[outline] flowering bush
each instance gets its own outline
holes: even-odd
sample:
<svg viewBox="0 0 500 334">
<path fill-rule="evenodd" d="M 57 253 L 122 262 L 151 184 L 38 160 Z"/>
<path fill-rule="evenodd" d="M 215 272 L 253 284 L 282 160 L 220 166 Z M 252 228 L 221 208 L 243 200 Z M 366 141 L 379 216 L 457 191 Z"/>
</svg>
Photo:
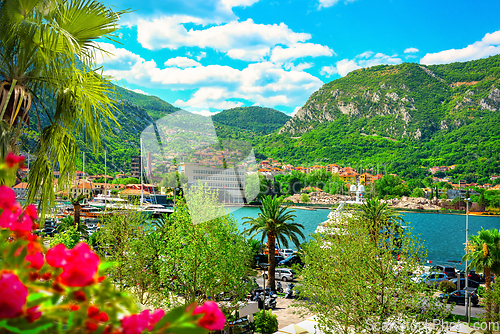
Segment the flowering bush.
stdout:
<svg viewBox="0 0 500 334">
<path fill-rule="evenodd" d="M 54 333 L 65 332 L 122 334 L 140 334 L 147 330 L 152 333 L 205 333 L 209 330 L 218 330 L 224 328 L 225 318 L 216 303 L 208 302 L 201 306 L 178 307 L 167 313 L 161 310 L 137 312 L 136 306 L 131 297 L 116 290 L 112 283 L 104 277 L 104 272 L 112 264 L 101 261 L 86 243 L 79 243 L 72 249 L 67 249 L 62 243 L 46 251 L 38 238 L 30 232 L 37 227 L 36 221 L 37 217 L 36 207 L 30 205 L 23 209 L 16 201 L 14 191 L 3 184 L 0 188 L 0 255 L 0 328 L 17 333 Z M 0 169 L 0 179 L 4 184 L 13 174 L 13 170 L 23 163 L 23 158 L 10 154 Z"/>
</svg>

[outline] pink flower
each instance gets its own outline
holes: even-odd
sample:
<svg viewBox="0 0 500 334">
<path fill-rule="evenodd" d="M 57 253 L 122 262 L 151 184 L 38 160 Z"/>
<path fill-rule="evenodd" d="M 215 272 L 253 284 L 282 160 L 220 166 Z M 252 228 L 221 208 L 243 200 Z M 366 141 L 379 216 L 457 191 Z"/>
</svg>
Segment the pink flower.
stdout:
<svg viewBox="0 0 500 334">
<path fill-rule="evenodd" d="M 33 220 L 36 220 L 37 218 L 37 210 L 35 206 L 31 204 L 25 208 L 25 214 Z"/>
<path fill-rule="evenodd" d="M 211 301 L 207 301 L 201 306 L 196 307 L 192 315 L 201 314 L 205 315 L 199 320 L 198 324 L 199 326 L 209 330 L 223 330 L 226 320 L 224 315 L 216 303 Z"/>
<path fill-rule="evenodd" d="M 27 313 L 25 317 L 28 322 L 31 323 L 35 321 L 40 318 L 42 313 L 39 309 L 39 306 L 35 306 L 28 309 L 27 308 Z"/>
<path fill-rule="evenodd" d="M 30 231 L 32 227 L 33 223 L 31 219 L 28 215 L 24 214 L 22 209 L 19 203 L 16 203 L 8 209 L 4 209 L 0 216 L 0 227 L 9 229 L 13 231 Z"/>
<path fill-rule="evenodd" d="M 27 296 L 28 294 L 28 290 L 14 273 L 3 271 L 0 277 L 0 318 L 12 318 L 21 315 L 23 307 L 26 303 Z"/>
<path fill-rule="evenodd" d="M 5 160 L 8 167 L 13 168 L 16 164 L 20 164 L 21 167 L 25 159 L 23 156 L 17 156 L 10 152 L 9 152 Z"/>
<path fill-rule="evenodd" d="M 30 262 L 29 268 L 35 268 L 33 269 L 40 270 L 41 269 L 44 263 L 43 253 L 39 252 L 37 252 L 33 254 L 32 255 L 28 254 L 25 259 L 26 261 Z"/>
<path fill-rule="evenodd" d="M 165 314 L 164 310 L 158 309 L 153 312 L 153 313 L 149 315 L 149 323 L 148 328 L 151 332 L 152 331 L 157 322 L 161 321 L 160 320 Z M 145 310 L 148 312 L 149 314 L 149 310 Z M 143 312 L 145 312 L 144 310 Z"/>
<path fill-rule="evenodd" d="M 126 316 L 121 320 L 123 332 L 123 334 L 139 334 L 143 332 L 145 330 L 149 323 L 149 316 L 146 316 L 142 313 L 138 314 L 136 314 L 128 316 Z"/>
<path fill-rule="evenodd" d="M 147 327 L 150 332 L 154 329 L 154 327 L 159 320 L 164 316 L 165 312 L 159 309 L 150 314 L 150 310 L 145 310 L 138 314 L 127 316 L 121 320 L 122 324 L 123 334 L 139 334 L 143 332 Z"/>
<path fill-rule="evenodd" d="M 0 185 L 0 208 L 7 210 L 11 208 L 15 203 L 16 197 L 15 192 L 10 188 L 4 185 Z"/>
<path fill-rule="evenodd" d="M 86 243 L 78 243 L 73 249 L 69 250 L 62 244 L 60 244 L 49 250 L 46 255 L 46 259 L 48 264 L 54 267 L 59 267 L 63 269 L 63 271 L 59 278 L 62 283 L 68 286 L 77 287 L 82 287 L 93 284 L 95 282 L 94 277 L 96 275 L 99 263 L 99 258 L 90 248 Z"/>
</svg>

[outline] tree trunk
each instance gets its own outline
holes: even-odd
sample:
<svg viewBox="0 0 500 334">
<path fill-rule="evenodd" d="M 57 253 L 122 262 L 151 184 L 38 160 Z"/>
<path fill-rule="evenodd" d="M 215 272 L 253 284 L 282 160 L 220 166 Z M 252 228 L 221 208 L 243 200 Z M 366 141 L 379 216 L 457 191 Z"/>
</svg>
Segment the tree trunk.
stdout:
<svg viewBox="0 0 500 334">
<path fill-rule="evenodd" d="M 276 267 L 275 258 L 275 236 L 272 234 L 268 234 L 268 260 L 269 264 L 268 271 L 268 285 L 271 289 L 271 291 L 275 291 L 275 265 Z"/>
<path fill-rule="evenodd" d="M 79 202 L 78 202 L 72 206 L 74 206 L 74 222 L 76 226 L 78 232 L 79 230 L 80 232 L 80 212 L 81 206 Z"/>
</svg>

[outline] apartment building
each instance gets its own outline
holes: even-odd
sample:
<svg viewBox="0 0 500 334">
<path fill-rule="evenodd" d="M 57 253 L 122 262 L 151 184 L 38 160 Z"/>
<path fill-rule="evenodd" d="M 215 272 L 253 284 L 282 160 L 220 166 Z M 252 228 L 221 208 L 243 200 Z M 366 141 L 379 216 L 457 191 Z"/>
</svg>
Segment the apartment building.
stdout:
<svg viewBox="0 0 500 334">
<path fill-rule="evenodd" d="M 180 172 L 186 175 L 188 179 L 188 184 L 203 184 L 212 189 L 218 189 L 221 195 L 225 192 L 229 195 L 227 201 L 234 203 L 243 203 L 243 195 L 241 189 L 245 190 L 245 176 L 246 174 L 244 169 L 235 169 L 227 168 L 229 169 L 210 167 L 200 166 L 199 164 L 193 163 L 181 163 L 180 168 Z"/>
</svg>

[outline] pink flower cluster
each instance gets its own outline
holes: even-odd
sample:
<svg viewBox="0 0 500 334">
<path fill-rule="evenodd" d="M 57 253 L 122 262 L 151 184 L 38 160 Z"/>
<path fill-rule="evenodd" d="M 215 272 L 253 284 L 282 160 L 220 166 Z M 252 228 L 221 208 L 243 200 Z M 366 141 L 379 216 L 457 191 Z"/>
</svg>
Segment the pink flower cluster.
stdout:
<svg viewBox="0 0 500 334">
<path fill-rule="evenodd" d="M 207 301 L 201 306 L 196 307 L 193 313 L 194 315 L 199 314 L 204 314 L 202 318 L 199 320 L 198 325 L 209 330 L 223 330 L 224 326 L 226 320 L 224 315 L 215 302 L 211 301 Z"/>
<path fill-rule="evenodd" d="M 30 232 L 36 226 L 37 214 L 36 208 L 31 204 L 24 209 L 16 201 L 15 192 L 7 186 L 0 186 L 0 228 L 8 229 L 12 231 L 15 238 L 26 240 L 28 242 L 14 251 L 14 257 L 26 254 L 24 261 L 28 262 L 29 271 L 28 276 L 30 281 L 41 279 L 46 281 L 53 278 L 54 274 L 49 271 L 39 272 L 46 262 L 52 267 L 62 269 L 62 273 L 56 277 L 53 286 L 55 293 L 61 293 L 65 291 L 63 286 L 72 287 L 83 287 L 100 282 L 103 277 L 97 278 L 99 258 L 86 243 L 79 243 L 72 249 L 67 249 L 64 245 L 60 244 L 47 251 L 45 258 L 42 247 L 38 238 Z M 0 319 L 13 318 L 22 316 L 30 323 L 35 321 L 43 315 L 39 305 L 27 309 L 26 304 L 29 292 L 27 288 L 19 278 L 14 271 L 6 270 L 0 270 Z M 101 326 L 106 326 L 103 333 L 139 334 L 146 330 L 153 331 L 155 326 L 166 313 L 161 309 L 153 311 L 146 310 L 138 314 L 126 316 L 121 319 L 121 328 L 113 328 L 113 324 L 106 324 L 110 320 L 108 314 L 100 311 L 97 307 L 91 306 L 87 310 L 88 318 L 85 323 L 87 333 L 93 332 Z M 191 317 L 191 322 L 199 318 L 193 316 L 200 315 L 197 325 L 209 330 L 222 330 L 225 323 L 225 317 L 215 302 L 207 302 L 201 306 L 190 308 L 186 311 Z M 87 300 L 87 296 L 81 291 L 75 291 L 73 295 L 74 301 L 69 304 L 68 310 L 77 311 L 81 308 L 77 303 Z M 9 153 L 6 159 L 6 165 L 10 168 L 16 168 L 23 164 L 24 158 Z M 27 267 L 22 265 L 21 270 Z"/>
<path fill-rule="evenodd" d="M 27 206 L 25 210 L 23 210 L 20 204 L 15 201 L 16 197 L 14 191 L 9 187 L 2 185 L 0 188 L 0 208 L 3 210 L 0 216 L 0 227 L 9 229 L 13 231 L 28 232 L 33 228 L 33 221 L 37 219 L 37 213 L 36 208 L 32 205 Z"/>
<path fill-rule="evenodd" d="M 88 244 L 84 243 L 79 243 L 74 248 L 69 250 L 62 244 L 56 246 L 49 250 L 46 255 L 47 263 L 54 267 L 63 269 L 62 273 L 59 277 L 60 282 L 66 286 L 77 287 L 82 287 L 96 283 L 96 275 L 99 263 L 99 258 L 90 248 Z"/>
<path fill-rule="evenodd" d="M 148 309 L 143 311 L 139 314 L 136 314 L 124 317 L 121 321 L 122 324 L 123 334 L 139 334 L 143 332 L 147 327 L 149 331 L 152 331 L 157 322 L 164 316 L 165 312 L 159 309 L 151 313 Z"/>
</svg>

